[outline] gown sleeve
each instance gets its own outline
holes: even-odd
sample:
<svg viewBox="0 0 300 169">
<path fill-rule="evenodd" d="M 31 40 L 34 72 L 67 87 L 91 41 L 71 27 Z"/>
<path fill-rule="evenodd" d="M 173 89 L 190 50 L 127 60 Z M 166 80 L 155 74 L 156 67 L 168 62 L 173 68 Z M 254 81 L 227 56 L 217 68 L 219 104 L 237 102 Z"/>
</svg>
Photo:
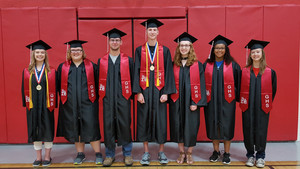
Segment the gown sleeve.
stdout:
<svg viewBox="0 0 300 169">
<path fill-rule="evenodd" d="M 24 71 L 23 69 L 22 76 L 22 83 L 21 87 L 22 99 L 22 103 L 23 107 L 26 107 L 26 103 L 24 89 Z"/>
<path fill-rule="evenodd" d="M 134 60 L 135 58 L 134 65 L 134 70 L 133 85 L 132 92 L 135 93 L 140 93 L 142 92 L 142 88 L 141 88 L 139 83 L 140 77 L 140 65 L 141 51 L 141 47 L 138 47 L 135 52 L 135 56 Z"/>
<path fill-rule="evenodd" d="M 164 52 L 164 57 L 165 79 L 165 85 L 162 92 L 164 94 L 169 94 L 176 93 L 176 89 L 174 75 L 172 63 L 172 59 L 171 56 L 170 51 L 167 47 L 163 47 L 164 49 L 163 54 Z"/>
</svg>

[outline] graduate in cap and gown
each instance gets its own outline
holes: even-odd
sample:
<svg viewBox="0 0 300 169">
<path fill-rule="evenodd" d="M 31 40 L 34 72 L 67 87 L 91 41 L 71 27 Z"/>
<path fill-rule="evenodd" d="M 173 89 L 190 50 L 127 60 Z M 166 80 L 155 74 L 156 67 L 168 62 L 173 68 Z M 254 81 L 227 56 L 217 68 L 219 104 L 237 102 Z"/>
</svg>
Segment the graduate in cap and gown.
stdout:
<svg viewBox="0 0 300 169">
<path fill-rule="evenodd" d="M 22 96 L 23 106 L 26 107 L 27 117 L 28 142 L 34 144 L 34 149 L 36 150 L 37 156 L 36 160 L 33 162 L 33 166 L 41 166 L 39 165 L 47 166 L 51 164 L 51 160 L 50 153 L 53 145 L 54 133 L 54 109 L 57 105 L 56 98 L 56 71 L 49 66 L 47 50 L 52 48 L 48 44 L 41 40 L 40 40 L 26 46 L 26 47 L 30 49 L 30 63 L 28 67 L 23 70 L 22 79 Z M 45 157 L 42 162 L 42 142 L 44 142 L 45 150 Z"/>
<path fill-rule="evenodd" d="M 144 146 L 144 154 L 140 163 L 143 165 L 150 165 L 150 155 L 148 145 L 148 141 L 154 141 L 160 145 L 159 150 L 158 157 L 160 164 L 167 164 L 168 160 L 164 152 L 164 144 L 167 138 L 167 105 L 168 95 L 176 92 L 173 69 L 172 68 L 172 61 L 170 52 L 168 48 L 160 44 L 157 40 L 159 32 L 158 27 L 164 24 L 153 17 L 140 24 L 146 27 L 147 42 L 141 46 L 137 47 L 135 51 L 135 66 L 134 75 L 133 92 L 137 94 L 137 141 L 143 142 Z"/>
<path fill-rule="evenodd" d="M 241 70 L 239 65 L 234 60 L 230 53 L 229 46 L 233 41 L 218 34 L 209 44 L 212 46 L 209 58 L 208 58 L 204 64 L 207 101 L 207 105 L 208 106 L 204 107 L 205 116 L 207 137 L 212 140 L 213 144 L 214 151 L 209 160 L 212 162 L 216 162 L 220 159 L 220 155 L 219 144 L 222 139 L 224 143 L 224 151 L 222 162 L 225 164 L 230 164 L 230 143 L 234 136 L 235 121 L 236 101 L 239 101 L 240 75 Z"/>
<path fill-rule="evenodd" d="M 102 155 L 100 151 L 100 134 L 98 106 L 97 83 L 97 65 L 88 60 L 82 46 L 87 41 L 76 40 L 66 42 L 67 46 L 67 60 L 59 65 L 58 70 L 58 90 L 60 94 L 59 116 L 58 118 L 57 137 L 63 137 L 74 144 L 78 153 L 74 161 L 74 165 L 81 164 L 85 159 L 84 148 L 86 142 L 89 142 L 93 148 L 96 154 L 96 164 L 102 164 Z M 68 49 L 68 44 L 71 47 Z"/>
<path fill-rule="evenodd" d="M 250 53 L 247 59 L 246 67 L 242 69 L 241 87 L 240 94 L 240 106 L 242 110 L 243 130 L 244 140 L 244 144 L 247 151 L 246 155 L 248 159 L 246 165 L 251 167 L 255 165 L 260 168 L 263 168 L 265 165 L 264 157 L 265 159 L 265 152 L 267 137 L 267 133 L 269 121 L 270 112 L 272 108 L 272 103 L 275 97 L 276 92 L 277 88 L 277 83 L 276 72 L 266 65 L 266 58 L 265 54 L 264 49 L 270 42 L 257 40 L 252 39 L 245 47 L 247 50 L 250 49 Z"/>
<path fill-rule="evenodd" d="M 205 84 L 204 69 L 202 63 L 197 59 L 193 44 L 197 39 L 188 33 L 184 32 L 178 37 L 174 41 L 178 43 L 176 48 L 173 66 L 176 88 L 176 93 L 171 95 L 169 99 L 170 135 L 171 141 L 178 142 L 179 152 L 179 156 L 176 163 L 182 164 L 186 160 L 187 164 L 192 164 L 194 161 L 192 157 L 192 152 L 193 148 L 196 144 L 197 138 L 200 122 L 200 107 L 206 106 L 207 103 L 206 98 L 206 89 Z M 188 147 L 187 151 L 186 153 L 184 147 Z"/>
<path fill-rule="evenodd" d="M 98 60 L 99 72 L 99 97 L 103 102 L 103 110 L 104 132 L 104 141 L 106 148 L 106 157 L 103 163 L 103 166 L 111 166 L 115 159 L 115 151 L 116 145 L 115 141 L 117 140 L 118 146 L 122 146 L 124 161 L 126 166 L 130 166 L 134 163 L 131 154 L 132 149 L 131 130 L 131 109 L 132 89 L 133 63 L 133 59 L 125 54 L 120 52 L 120 48 L 123 42 L 121 38 L 127 34 L 115 28 L 107 32 L 102 35 L 107 36 L 109 45 L 109 53 L 104 56 Z"/>
</svg>

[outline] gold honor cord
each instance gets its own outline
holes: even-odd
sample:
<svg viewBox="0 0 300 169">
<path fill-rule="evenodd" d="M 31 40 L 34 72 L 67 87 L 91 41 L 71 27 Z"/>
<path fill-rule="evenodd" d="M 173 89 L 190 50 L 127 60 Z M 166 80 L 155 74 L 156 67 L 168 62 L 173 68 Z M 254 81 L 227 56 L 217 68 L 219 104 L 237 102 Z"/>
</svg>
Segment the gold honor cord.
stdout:
<svg viewBox="0 0 300 169">
<path fill-rule="evenodd" d="M 48 80 L 47 69 L 45 69 L 46 85 L 47 89 L 46 91 L 47 91 L 46 95 L 47 93 L 47 106 L 49 109 L 50 105 L 49 92 L 49 85 Z"/>
<path fill-rule="evenodd" d="M 156 49 L 157 57 L 157 85 L 155 86 L 160 86 L 159 79 L 159 54 L 158 50 L 159 46 L 158 45 L 158 41 L 157 43 Z"/>
<path fill-rule="evenodd" d="M 32 73 L 30 74 L 29 83 L 29 111 L 32 107 L 33 109 L 32 96 L 32 91 L 31 86 L 32 82 L 31 84 L 32 80 Z"/>
<path fill-rule="evenodd" d="M 145 68 L 146 72 L 146 87 L 149 87 L 148 74 L 148 50 L 147 43 L 145 44 L 146 54 L 146 70 Z"/>
</svg>

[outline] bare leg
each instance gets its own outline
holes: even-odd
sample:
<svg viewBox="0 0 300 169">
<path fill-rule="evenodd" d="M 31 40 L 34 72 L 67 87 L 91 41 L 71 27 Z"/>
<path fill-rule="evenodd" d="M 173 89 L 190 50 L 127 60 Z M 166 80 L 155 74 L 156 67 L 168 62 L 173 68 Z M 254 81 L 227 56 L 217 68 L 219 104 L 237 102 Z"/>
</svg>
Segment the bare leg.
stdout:
<svg viewBox="0 0 300 169">
<path fill-rule="evenodd" d="M 219 145 L 220 141 L 218 140 L 214 140 L 212 141 L 213 143 L 213 147 L 215 151 L 219 152 Z"/>
<path fill-rule="evenodd" d="M 51 155 L 50 157 L 51 149 L 52 148 L 47 149 L 46 147 L 45 149 L 45 159 L 46 161 L 50 161 Z"/>
<path fill-rule="evenodd" d="M 194 147 L 188 147 L 188 148 L 187 152 L 192 153 Z"/>
<path fill-rule="evenodd" d="M 39 161 L 43 160 L 42 159 L 42 149 L 40 150 L 36 150 L 37 156 L 36 160 Z"/>
<path fill-rule="evenodd" d="M 91 142 L 90 143 L 92 147 L 96 154 L 97 153 L 101 152 L 101 147 L 100 140 L 95 141 Z"/>
<path fill-rule="evenodd" d="M 148 142 L 143 142 L 144 148 L 144 152 L 149 152 L 149 149 Z"/>
<path fill-rule="evenodd" d="M 180 152 L 185 152 L 184 149 L 184 143 L 178 143 L 178 147 Z"/>
<path fill-rule="evenodd" d="M 163 152 L 164 150 L 164 144 L 160 144 L 159 147 L 159 152 Z"/>
<path fill-rule="evenodd" d="M 75 142 L 75 145 L 77 152 L 84 152 L 85 144 L 86 143 L 79 142 Z"/>
<path fill-rule="evenodd" d="M 224 148 L 226 153 L 229 153 L 230 152 L 230 148 L 231 142 L 230 140 L 224 140 Z"/>
</svg>

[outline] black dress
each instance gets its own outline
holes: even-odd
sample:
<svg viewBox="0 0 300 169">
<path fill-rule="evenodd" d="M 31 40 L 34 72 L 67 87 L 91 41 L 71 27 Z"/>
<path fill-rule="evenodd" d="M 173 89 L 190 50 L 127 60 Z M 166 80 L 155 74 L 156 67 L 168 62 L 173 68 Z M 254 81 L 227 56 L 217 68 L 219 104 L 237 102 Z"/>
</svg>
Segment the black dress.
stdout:
<svg viewBox="0 0 300 169">
<path fill-rule="evenodd" d="M 54 138 L 54 110 L 50 112 L 48 108 L 47 107 L 47 89 L 46 84 L 45 71 L 42 76 L 42 78 L 40 84 L 42 86 L 42 90 L 37 90 L 36 87 L 38 84 L 34 74 L 32 76 L 31 88 L 32 90 L 32 98 L 33 106 L 34 107 L 29 110 L 26 108 L 27 116 L 28 139 L 28 142 L 31 143 L 37 141 L 52 142 Z M 23 70 L 22 77 L 22 96 L 23 106 L 26 107 L 25 96 L 24 89 L 24 72 Z"/>
<path fill-rule="evenodd" d="M 154 141 L 160 144 L 165 143 L 167 138 L 167 102 L 161 103 L 159 98 L 164 94 L 171 94 L 176 92 L 171 56 L 169 49 L 163 45 L 164 65 L 164 71 L 165 75 L 164 78 L 165 82 L 165 86 L 160 90 L 157 89 L 154 83 L 155 82 L 154 77 L 154 71 L 150 71 L 149 78 L 149 87 L 144 90 L 140 87 L 140 79 L 141 49 L 140 45 L 135 52 L 135 63 L 134 74 L 133 93 L 142 93 L 145 100 L 144 104 L 137 102 L 137 141 L 145 142 L 146 141 Z M 153 52 L 154 48 L 149 48 Z"/>
<path fill-rule="evenodd" d="M 105 96 L 103 99 L 103 110 L 104 132 L 104 142 L 106 147 L 110 149 L 115 149 L 115 141 L 118 140 L 118 146 L 122 145 L 122 146 L 127 144 L 131 142 L 131 127 L 130 129 L 131 123 L 131 97 L 127 100 L 122 94 L 121 76 L 120 69 L 120 54 L 114 64 L 108 55 L 108 65 L 106 87 L 106 91 Z M 129 61 L 130 74 L 130 78 L 132 79 L 133 71 L 133 62 L 132 58 L 128 57 Z M 98 59 L 98 67 L 99 65 L 101 59 Z"/>
<path fill-rule="evenodd" d="M 64 137 L 70 142 L 90 142 L 100 140 L 101 136 L 100 135 L 99 119 L 98 106 L 98 95 L 96 99 L 93 104 L 89 99 L 86 72 L 84 62 L 81 63 L 78 67 L 71 61 L 68 77 L 67 101 L 63 105 L 60 99 L 57 133 L 57 137 Z M 58 91 L 60 91 L 61 83 L 61 77 L 62 67 L 63 63 L 58 66 Z M 95 84 L 97 83 L 97 65 L 93 64 Z M 97 86 L 99 85 L 95 85 L 96 87 L 96 91 L 98 91 Z M 78 139 L 80 135 L 80 140 Z"/>
<path fill-rule="evenodd" d="M 196 145 L 197 137 L 198 132 L 200 123 L 200 107 L 207 105 L 206 92 L 204 73 L 204 71 L 202 63 L 198 61 L 198 64 L 200 76 L 201 100 L 197 103 L 193 102 L 191 95 L 190 72 L 190 66 L 181 66 L 179 74 L 179 99 L 174 102 L 169 96 L 170 130 L 170 140 L 179 143 L 184 143 L 184 146 L 191 147 Z M 191 111 L 190 108 L 191 105 L 197 105 L 197 109 L 195 111 Z"/>
<path fill-rule="evenodd" d="M 251 69 L 250 78 L 249 103 L 248 108 L 245 112 L 242 113 L 243 125 L 244 143 L 246 148 L 248 152 L 252 152 L 255 150 L 260 152 L 264 152 L 266 147 L 267 135 L 268 127 L 270 112 L 267 114 L 261 109 L 261 75 L 259 74 L 258 73 L 257 78 Z M 274 100 L 277 88 L 277 80 L 276 73 L 275 71 L 271 69 L 272 83 L 272 97 Z"/>
<path fill-rule="evenodd" d="M 204 107 L 206 127 L 207 137 L 212 140 L 231 140 L 234 136 L 235 121 L 236 101 L 239 101 L 240 78 L 241 71 L 240 67 L 236 62 L 232 61 L 233 76 L 234 80 L 235 92 L 235 99 L 229 104 L 225 99 L 224 92 L 223 67 L 224 63 L 218 68 L 216 64 L 214 64 L 212 79 L 211 95 L 211 99 L 208 103 L 206 107 Z M 205 68 L 207 63 L 203 63 Z"/>
</svg>

